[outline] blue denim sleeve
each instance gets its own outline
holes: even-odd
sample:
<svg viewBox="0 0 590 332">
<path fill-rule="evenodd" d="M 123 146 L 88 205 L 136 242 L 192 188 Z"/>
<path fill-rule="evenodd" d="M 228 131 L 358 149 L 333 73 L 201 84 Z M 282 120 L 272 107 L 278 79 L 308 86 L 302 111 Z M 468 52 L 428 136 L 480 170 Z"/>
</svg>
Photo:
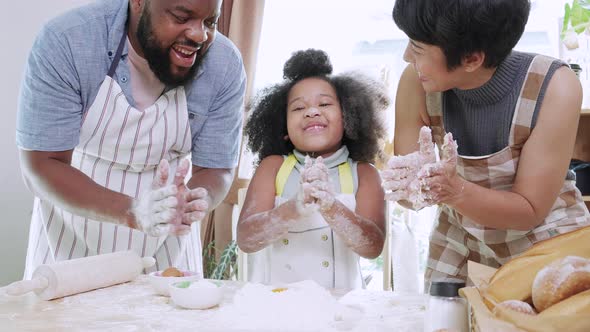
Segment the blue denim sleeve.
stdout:
<svg viewBox="0 0 590 332">
<path fill-rule="evenodd" d="M 46 27 L 39 34 L 33 45 L 27 61 L 19 96 L 16 129 L 16 144 L 22 149 L 44 151 L 63 151 L 72 149 L 78 144 L 80 131 L 83 107 L 80 95 L 80 84 L 69 48 L 66 42 Z"/>
<path fill-rule="evenodd" d="M 223 85 L 216 95 L 199 135 L 193 138 L 192 147 L 192 163 L 198 166 L 209 168 L 232 168 L 237 167 L 242 134 L 243 104 L 246 85 L 246 76 L 241 57 L 237 56 L 237 60 L 230 63 L 223 79 Z"/>
</svg>

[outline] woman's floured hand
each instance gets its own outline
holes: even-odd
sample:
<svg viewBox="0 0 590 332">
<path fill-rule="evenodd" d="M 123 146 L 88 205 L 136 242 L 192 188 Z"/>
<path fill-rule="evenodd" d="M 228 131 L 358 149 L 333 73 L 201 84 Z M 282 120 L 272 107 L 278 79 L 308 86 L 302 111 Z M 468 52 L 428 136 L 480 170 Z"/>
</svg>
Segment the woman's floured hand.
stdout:
<svg viewBox="0 0 590 332">
<path fill-rule="evenodd" d="M 420 150 L 404 156 L 393 156 L 388 162 L 387 168 L 381 173 L 383 190 L 384 189 L 386 193 L 385 199 L 393 201 L 406 200 L 412 201 L 415 197 L 412 188 L 418 188 L 417 179 L 417 174 L 424 165 L 436 162 L 436 157 L 430 128 L 423 126 L 420 131 L 419 140 Z"/>
<path fill-rule="evenodd" d="M 423 197 L 424 201 L 427 205 L 432 205 L 442 203 L 447 203 L 458 197 L 462 193 L 466 180 L 457 174 L 457 143 L 453 140 L 452 133 L 447 133 L 444 138 L 444 143 L 442 147 L 442 152 L 441 161 L 425 165 L 417 174 L 417 180 L 419 184 L 419 195 Z"/>
</svg>

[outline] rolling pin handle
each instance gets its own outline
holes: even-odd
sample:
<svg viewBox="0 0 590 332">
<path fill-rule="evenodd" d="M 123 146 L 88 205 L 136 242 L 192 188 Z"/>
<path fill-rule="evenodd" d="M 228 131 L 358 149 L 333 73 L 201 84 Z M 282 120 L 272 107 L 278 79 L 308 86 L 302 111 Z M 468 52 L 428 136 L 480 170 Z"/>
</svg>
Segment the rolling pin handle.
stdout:
<svg viewBox="0 0 590 332">
<path fill-rule="evenodd" d="M 43 290 L 49 286 L 49 282 L 47 278 L 40 276 L 42 277 L 37 277 L 31 280 L 25 280 L 14 282 L 8 286 L 7 286 L 6 290 L 6 294 L 14 296 L 22 295 L 29 292 L 37 290 Z"/>
<path fill-rule="evenodd" d="M 142 260 L 142 264 L 144 269 L 147 268 L 151 267 L 156 264 L 154 263 L 156 262 L 154 258 L 152 257 L 143 257 Z"/>
</svg>

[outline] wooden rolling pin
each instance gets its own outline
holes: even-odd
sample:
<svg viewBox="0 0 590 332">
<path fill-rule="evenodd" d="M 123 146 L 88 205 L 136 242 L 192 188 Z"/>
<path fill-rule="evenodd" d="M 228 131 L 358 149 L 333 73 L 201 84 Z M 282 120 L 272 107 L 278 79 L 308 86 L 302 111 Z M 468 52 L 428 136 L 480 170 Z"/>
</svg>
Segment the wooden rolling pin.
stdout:
<svg viewBox="0 0 590 332">
<path fill-rule="evenodd" d="M 41 265 L 34 272 L 31 280 L 24 280 L 11 283 L 6 289 L 6 295 L 21 295 L 33 291 L 43 300 L 50 300 L 130 281 L 134 279 L 142 273 L 143 269 L 155 264 L 154 258 L 150 257 L 142 258 L 131 250 L 62 261 L 49 265 Z"/>
</svg>

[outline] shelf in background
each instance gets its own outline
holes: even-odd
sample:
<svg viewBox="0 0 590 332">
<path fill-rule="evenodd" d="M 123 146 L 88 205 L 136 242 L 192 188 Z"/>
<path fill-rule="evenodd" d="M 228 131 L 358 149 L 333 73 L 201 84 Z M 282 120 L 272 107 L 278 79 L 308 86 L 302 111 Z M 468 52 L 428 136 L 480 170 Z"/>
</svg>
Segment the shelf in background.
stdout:
<svg viewBox="0 0 590 332">
<path fill-rule="evenodd" d="M 583 196 L 583 201 L 588 202 L 590 202 L 590 196 Z"/>
<path fill-rule="evenodd" d="M 589 114 L 590 116 L 590 108 L 585 108 L 581 110 L 581 114 L 584 115 L 588 116 Z"/>
</svg>

